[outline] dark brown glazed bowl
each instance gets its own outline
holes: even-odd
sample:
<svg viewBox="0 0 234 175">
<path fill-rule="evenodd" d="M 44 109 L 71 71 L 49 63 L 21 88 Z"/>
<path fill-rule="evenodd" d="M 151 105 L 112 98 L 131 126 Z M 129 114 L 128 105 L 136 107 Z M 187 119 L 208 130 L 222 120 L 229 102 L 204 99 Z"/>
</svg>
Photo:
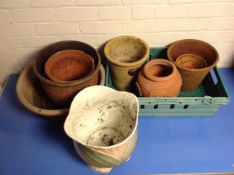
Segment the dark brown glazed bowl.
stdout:
<svg viewBox="0 0 234 175">
<path fill-rule="evenodd" d="M 40 80 L 43 89 L 45 93 L 54 103 L 63 107 L 64 106 L 69 106 L 70 103 L 75 95 L 81 90 L 89 86 L 95 85 L 98 84 L 98 77 L 99 79 L 98 73 L 100 68 L 101 62 L 101 60 L 99 54 L 96 49 L 95 49 L 91 46 L 85 43 L 78 41 L 61 41 L 49 45 L 41 50 L 36 57 L 36 58 L 33 63 L 33 69 L 37 78 Z M 58 52 L 65 50 L 80 50 L 93 57 L 94 61 L 94 66 L 95 66 L 92 72 L 86 76 L 77 80 L 69 81 L 66 83 L 62 83 L 56 82 L 51 80 L 46 76 L 44 67 L 47 60 L 50 56 Z"/>
<path fill-rule="evenodd" d="M 86 76 L 92 72 L 94 68 L 94 60 L 92 57 L 85 53 L 79 50 L 64 50 L 58 52 L 54 54 L 49 58 L 48 59 L 45 64 L 45 72 L 48 77 L 52 80 L 56 82 L 66 83 L 69 81 L 77 80 Z"/>
</svg>

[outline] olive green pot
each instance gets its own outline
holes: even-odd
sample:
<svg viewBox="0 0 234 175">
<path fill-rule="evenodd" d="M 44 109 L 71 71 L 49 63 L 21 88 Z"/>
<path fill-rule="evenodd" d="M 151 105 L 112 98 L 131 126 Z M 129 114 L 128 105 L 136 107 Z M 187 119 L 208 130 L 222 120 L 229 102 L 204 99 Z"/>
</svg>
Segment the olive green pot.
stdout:
<svg viewBox="0 0 234 175">
<path fill-rule="evenodd" d="M 105 45 L 104 50 L 105 57 L 106 57 L 110 66 L 111 77 L 114 87 L 118 90 L 130 91 L 137 74 L 140 68 L 142 67 L 149 57 L 150 51 L 148 44 L 144 41 L 143 40 L 133 36 L 122 36 L 120 37 L 114 38 L 112 39 Z"/>
</svg>

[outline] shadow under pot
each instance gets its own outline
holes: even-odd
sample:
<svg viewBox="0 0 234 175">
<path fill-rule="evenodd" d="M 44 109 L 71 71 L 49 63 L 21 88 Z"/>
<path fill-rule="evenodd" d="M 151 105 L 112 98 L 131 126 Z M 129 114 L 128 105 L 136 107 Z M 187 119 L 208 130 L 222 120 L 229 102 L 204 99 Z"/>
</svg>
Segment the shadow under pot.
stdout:
<svg viewBox="0 0 234 175">
<path fill-rule="evenodd" d="M 219 58 L 218 52 L 217 51 L 213 46 L 206 42 L 200 40 L 190 39 L 186 39 L 184 40 L 180 40 L 175 42 L 170 45 L 167 51 L 167 55 L 169 60 L 175 63 L 181 75 L 183 82 L 183 84 L 181 90 L 186 92 L 190 92 L 193 91 L 198 88 L 198 87 L 202 82 L 206 76 L 210 71 L 212 69 L 217 65 Z"/>
<path fill-rule="evenodd" d="M 52 102 L 61 107 L 65 107 L 69 106 L 74 96 L 81 90 L 87 87 L 98 84 L 99 76 L 99 71 L 101 63 L 100 57 L 97 51 L 91 46 L 85 43 L 78 41 L 59 41 L 61 42 L 54 43 L 42 49 L 38 54 L 36 58 L 33 63 L 33 69 L 37 78 L 40 80 L 43 89 L 46 95 L 50 98 Z M 85 76 L 76 80 L 74 80 L 63 82 L 57 82 L 50 79 L 46 76 L 45 69 L 45 64 L 49 57 L 55 54 L 65 50 L 78 50 L 83 52 L 89 55 L 93 58 L 94 66 L 93 70 Z"/>
<path fill-rule="evenodd" d="M 137 87 L 141 96 L 148 97 L 171 97 L 178 96 L 182 84 L 182 80 L 180 75 L 177 69 L 174 64 L 167 60 L 163 59 L 156 59 L 150 61 L 146 64 L 145 65 L 138 74 L 137 81 Z"/>
</svg>

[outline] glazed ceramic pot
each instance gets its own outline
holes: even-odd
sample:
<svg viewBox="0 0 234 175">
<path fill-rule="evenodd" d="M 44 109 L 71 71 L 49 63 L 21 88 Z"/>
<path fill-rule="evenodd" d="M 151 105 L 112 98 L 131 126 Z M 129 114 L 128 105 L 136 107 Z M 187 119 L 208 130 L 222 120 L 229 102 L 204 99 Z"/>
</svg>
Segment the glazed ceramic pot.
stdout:
<svg viewBox="0 0 234 175">
<path fill-rule="evenodd" d="M 77 80 L 86 76 L 92 72 L 95 66 L 94 65 L 94 59 L 90 56 L 82 51 L 78 50 L 64 50 L 56 53 L 49 57 L 45 64 L 45 72 L 48 77 L 52 80 L 56 82 L 61 82 L 67 83 L 65 82 L 70 81 Z"/>
<path fill-rule="evenodd" d="M 54 43 L 42 49 L 38 54 L 33 64 L 33 69 L 37 78 L 40 80 L 43 89 L 46 95 L 56 104 L 63 107 L 66 106 L 66 107 L 70 105 L 70 103 L 75 95 L 81 90 L 85 88 L 93 85 L 97 85 L 99 77 L 98 73 L 100 69 L 101 62 L 100 57 L 97 51 L 91 46 L 85 43 L 78 41 L 63 41 L 55 43 Z M 86 76 L 77 80 L 69 81 L 65 82 L 67 83 L 61 82 L 56 82 L 51 80 L 46 76 L 44 67 L 46 62 L 49 57 L 58 52 L 62 51 L 64 50 L 80 50 L 89 55 L 94 59 L 94 67 L 93 71 Z"/>
<path fill-rule="evenodd" d="M 65 122 L 64 127 L 66 134 L 73 139 L 75 148 L 78 154 L 86 163 L 90 165 L 93 170 L 105 173 L 109 172 L 114 166 L 117 166 L 129 159 L 135 147 L 137 139 L 137 131 L 139 107 L 139 103 L 137 98 L 134 94 L 126 92 L 119 92 L 108 87 L 102 86 L 92 86 L 85 89 L 78 93 L 72 102 L 70 110 Z"/>
<path fill-rule="evenodd" d="M 202 82 L 206 76 L 210 71 L 210 70 L 214 68 L 218 62 L 219 58 L 218 52 L 217 51 L 213 46 L 206 42 L 200 40 L 190 39 L 186 39 L 184 40 L 180 40 L 175 42 L 170 45 L 167 51 L 167 55 L 169 60 L 175 63 L 182 77 L 183 83 L 181 90 L 186 92 L 190 92 L 193 91 L 198 88 L 198 87 Z M 180 65 L 179 60 L 187 60 L 185 64 L 181 64 Z M 199 68 L 193 66 L 196 65 L 201 65 L 197 67 Z M 186 54 L 193 54 L 193 56 L 189 55 Z"/>
<path fill-rule="evenodd" d="M 149 47 L 145 41 L 136 37 L 130 36 L 122 36 L 110 40 L 105 46 L 104 49 L 104 53 L 107 59 L 110 66 L 111 79 L 112 79 L 113 84 L 117 90 L 121 90 L 130 91 L 133 82 L 136 77 L 138 71 L 147 60 L 149 57 L 150 51 Z"/>
<path fill-rule="evenodd" d="M 178 96 L 182 84 L 182 80 L 180 75 L 175 65 L 169 61 L 164 59 L 155 59 L 148 62 L 139 73 L 138 75 L 137 82 L 137 86 L 141 96 L 148 97 L 171 97 Z"/>
<path fill-rule="evenodd" d="M 48 118 L 52 119 L 63 117 L 68 115 L 69 109 L 68 107 L 64 108 L 58 107 L 51 102 L 51 101 L 45 94 L 41 86 L 40 82 L 34 73 L 31 61 L 22 71 L 19 76 L 17 80 L 16 87 L 16 94 L 21 104 L 27 108 L 27 109 L 36 114 L 47 117 Z M 98 84 L 100 85 L 104 85 L 105 83 L 105 71 L 102 65 L 100 67 Z"/>
</svg>

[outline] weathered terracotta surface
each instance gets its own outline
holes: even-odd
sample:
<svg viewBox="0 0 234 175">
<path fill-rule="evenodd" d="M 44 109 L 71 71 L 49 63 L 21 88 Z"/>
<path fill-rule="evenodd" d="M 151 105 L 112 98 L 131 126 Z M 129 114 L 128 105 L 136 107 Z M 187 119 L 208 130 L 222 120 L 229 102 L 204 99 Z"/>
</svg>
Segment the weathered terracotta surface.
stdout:
<svg viewBox="0 0 234 175">
<path fill-rule="evenodd" d="M 136 37 L 130 36 L 123 36 L 115 38 L 114 38 L 109 41 L 105 46 L 104 50 L 105 56 L 108 60 L 108 62 L 110 66 L 111 78 L 114 85 L 116 89 L 121 90 L 130 91 L 133 83 L 137 75 L 137 73 L 142 66 L 147 60 L 149 57 L 149 47 L 146 42 Z"/>
<path fill-rule="evenodd" d="M 198 69 L 205 68 L 207 65 L 207 63 L 204 58 L 201 57 L 194 54 L 184 54 L 180 56 L 176 59 L 175 63 L 180 67 L 192 69 Z"/>
<path fill-rule="evenodd" d="M 43 89 L 50 99 L 55 103 L 62 106 L 67 106 L 78 92 L 86 87 L 94 85 L 98 83 L 99 76 L 98 78 L 98 73 L 100 69 L 101 62 L 100 57 L 97 51 L 91 46 L 85 43 L 83 43 L 79 41 L 62 41 L 50 45 L 42 49 L 38 54 L 33 64 L 33 69 L 35 73 L 35 74 L 40 81 L 42 85 Z M 44 69 L 45 63 L 50 56 L 62 50 L 81 50 L 89 55 L 93 57 L 95 67 L 91 74 L 89 74 L 83 78 L 65 83 L 61 83 L 53 81 L 47 78 L 45 74 L 45 70 Z"/>
<path fill-rule="evenodd" d="M 70 81 L 77 80 L 86 76 L 92 72 L 95 66 L 94 65 L 94 59 L 90 56 L 82 51 L 78 50 L 64 50 L 56 53 L 49 57 L 45 64 L 45 72 L 48 77 L 52 80 L 58 82 L 62 82 L 66 83 L 66 81 Z"/>
<path fill-rule="evenodd" d="M 69 110 L 68 106 L 65 108 L 61 108 L 55 105 L 48 97 L 44 92 L 38 79 L 35 75 L 32 67 L 32 63 L 30 62 L 23 70 L 20 74 L 17 80 L 16 87 L 16 93 L 18 98 L 22 105 L 26 107 L 29 110 L 34 113 L 51 118 L 59 118 L 60 116 L 64 116 L 68 114 Z M 98 84 L 100 85 L 104 85 L 105 81 L 105 71 L 102 65 L 100 68 L 99 75 L 99 79 Z"/>
<path fill-rule="evenodd" d="M 175 42 L 170 45 L 167 51 L 167 53 L 168 59 L 176 64 L 176 61 L 179 56 L 186 54 L 193 54 L 198 56 L 205 60 L 207 66 L 203 68 L 196 68 L 196 69 L 184 67 L 179 65 L 179 64 L 176 65 L 182 77 L 183 83 L 182 87 L 182 91 L 190 92 L 194 90 L 201 84 L 203 80 L 209 72 L 209 71 L 215 67 L 218 62 L 219 58 L 218 52 L 217 51 L 213 46 L 206 42 L 200 40 L 190 39 L 186 39 L 184 40 L 180 40 Z"/>
<path fill-rule="evenodd" d="M 137 131 L 139 107 L 139 103 L 137 97 L 131 93 L 125 92 L 119 92 L 104 86 L 92 86 L 81 91 L 74 99 L 71 105 L 68 117 L 66 119 L 64 126 L 65 131 L 69 137 L 73 138 L 75 148 L 80 157 L 91 166 L 94 170 L 102 172 L 109 172 L 111 168 L 120 164 L 128 160 L 136 144 L 137 138 Z"/>
<path fill-rule="evenodd" d="M 163 59 L 155 59 L 150 61 L 142 68 L 138 75 L 137 81 L 137 85 L 140 92 L 140 95 L 147 97 L 169 97 L 178 96 L 182 84 L 182 80 L 181 77 L 174 64 L 167 60 Z"/>
</svg>

